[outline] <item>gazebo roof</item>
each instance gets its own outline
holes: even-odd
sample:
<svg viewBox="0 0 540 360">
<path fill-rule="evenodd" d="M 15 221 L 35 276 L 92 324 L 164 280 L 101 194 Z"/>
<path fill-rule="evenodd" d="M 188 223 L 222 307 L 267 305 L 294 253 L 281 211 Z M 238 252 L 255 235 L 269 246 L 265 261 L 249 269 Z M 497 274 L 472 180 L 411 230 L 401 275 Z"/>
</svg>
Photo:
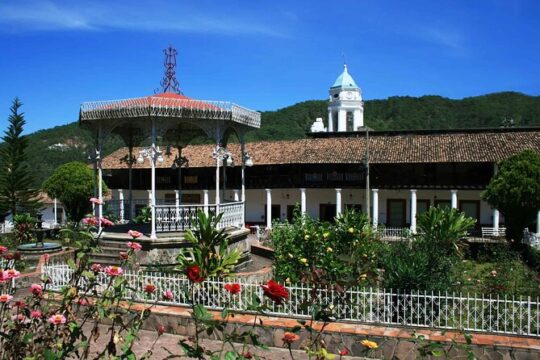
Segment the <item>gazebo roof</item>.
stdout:
<svg viewBox="0 0 540 360">
<path fill-rule="evenodd" d="M 231 102 L 224 101 L 196 100 L 180 94 L 167 92 L 144 97 L 116 100 L 84 102 L 81 106 L 79 119 L 81 123 L 90 123 L 101 120 L 121 120 L 156 117 L 175 119 L 206 120 L 216 120 L 231 121 L 238 124 L 256 128 L 260 128 L 260 113 L 240 106 Z"/>
</svg>

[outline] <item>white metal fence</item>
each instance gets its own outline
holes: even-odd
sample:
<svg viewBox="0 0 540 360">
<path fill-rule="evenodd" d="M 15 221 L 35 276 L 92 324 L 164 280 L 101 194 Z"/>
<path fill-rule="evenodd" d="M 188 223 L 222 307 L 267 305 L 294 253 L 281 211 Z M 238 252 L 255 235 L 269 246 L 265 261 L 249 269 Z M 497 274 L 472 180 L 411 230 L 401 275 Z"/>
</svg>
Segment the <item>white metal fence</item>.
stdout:
<svg viewBox="0 0 540 360">
<path fill-rule="evenodd" d="M 460 329 L 471 331 L 540 336 L 540 303 L 538 298 L 503 296 L 481 296 L 466 294 L 422 292 L 413 291 L 405 293 L 382 289 L 362 288 L 350 288 L 344 291 L 338 291 L 331 288 L 314 290 L 307 285 L 300 284 L 287 287 L 290 295 L 289 300 L 280 305 L 272 304 L 268 312 L 271 315 L 303 318 L 311 316 L 311 309 L 307 304 L 311 302 L 332 305 L 332 314 L 336 320 L 388 325 L 397 325 L 446 329 Z M 189 306 L 189 300 L 186 294 L 189 282 L 181 273 L 134 272 L 126 271 L 124 275 L 133 291 L 128 290 L 125 297 L 135 301 L 144 301 L 144 286 L 149 283 L 154 284 L 158 290 L 150 296 L 151 300 L 167 305 Z M 263 296 L 260 284 L 239 278 L 231 280 L 214 279 L 205 281 L 196 287 L 195 294 L 196 302 L 217 310 L 225 306 L 240 311 L 245 309 L 254 295 Z M 43 267 L 43 273 L 50 278 L 49 289 L 59 290 L 70 281 L 72 271 L 65 263 Z M 243 289 L 240 295 L 231 295 L 224 289 L 224 285 L 232 281 L 239 283 Z M 104 289 L 108 281 L 106 274 L 99 274 L 98 279 L 98 289 Z M 163 300 L 161 294 L 166 290 L 171 290 L 175 297 L 171 300 Z"/>
</svg>

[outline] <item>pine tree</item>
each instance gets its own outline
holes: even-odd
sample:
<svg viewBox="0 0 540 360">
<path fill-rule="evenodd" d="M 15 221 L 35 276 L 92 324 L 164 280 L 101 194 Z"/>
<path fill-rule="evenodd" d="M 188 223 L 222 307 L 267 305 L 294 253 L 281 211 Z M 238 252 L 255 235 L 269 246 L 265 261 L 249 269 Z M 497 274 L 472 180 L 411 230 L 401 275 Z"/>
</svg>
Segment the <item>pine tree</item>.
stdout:
<svg viewBox="0 0 540 360">
<path fill-rule="evenodd" d="M 11 113 L 8 119 L 9 125 L 2 138 L 3 142 L 0 148 L 0 209 L 3 214 L 11 213 L 14 218 L 17 213 L 31 212 L 32 213 L 36 211 L 39 205 L 38 198 L 38 191 L 33 188 L 33 176 L 30 168 L 26 160 L 26 150 L 28 143 L 26 136 L 21 135 L 25 124 L 24 113 L 18 111 L 22 105 L 18 98 L 15 98 L 10 109 Z"/>
</svg>

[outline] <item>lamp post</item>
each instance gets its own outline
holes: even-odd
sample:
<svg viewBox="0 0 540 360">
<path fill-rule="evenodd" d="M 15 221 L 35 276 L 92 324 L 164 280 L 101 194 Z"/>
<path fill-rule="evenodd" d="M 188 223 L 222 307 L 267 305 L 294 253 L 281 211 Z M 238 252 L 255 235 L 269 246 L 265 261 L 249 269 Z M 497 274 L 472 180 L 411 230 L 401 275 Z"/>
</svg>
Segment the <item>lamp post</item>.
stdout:
<svg viewBox="0 0 540 360">
<path fill-rule="evenodd" d="M 101 162 L 100 151 L 96 147 L 88 156 L 88 160 L 93 163 L 95 181 L 94 182 L 94 194 L 99 200 L 98 210 L 96 214 L 95 209 L 95 204 L 93 204 L 93 208 L 95 217 L 97 218 L 99 231 L 101 231 L 101 219 L 103 216 L 103 196 L 102 175 Z M 95 185 L 97 181 L 97 186 Z"/>
<path fill-rule="evenodd" d="M 137 158 L 137 163 L 140 164 L 144 163 L 144 162 L 147 157 L 150 161 L 151 167 L 151 192 L 152 196 L 151 203 L 151 239 L 155 240 L 157 238 L 156 235 L 156 186 L 155 171 L 156 163 L 163 163 L 164 159 L 161 151 L 158 146 L 152 145 L 153 146 L 141 149 Z"/>
<path fill-rule="evenodd" d="M 178 146 L 178 153 L 173 160 L 171 167 L 172 170 L 178 170 L 178 188 L 180 203 L 182 202 L 182 168 L 183 166 L 188 164 L 189 160 L 185 157 L 181 155 L 182 151 L 182 147 Z M 167 147 L 166 155 L 167 155 L 171 154 L 170 149 L 170 147 Z"/>
</svg>

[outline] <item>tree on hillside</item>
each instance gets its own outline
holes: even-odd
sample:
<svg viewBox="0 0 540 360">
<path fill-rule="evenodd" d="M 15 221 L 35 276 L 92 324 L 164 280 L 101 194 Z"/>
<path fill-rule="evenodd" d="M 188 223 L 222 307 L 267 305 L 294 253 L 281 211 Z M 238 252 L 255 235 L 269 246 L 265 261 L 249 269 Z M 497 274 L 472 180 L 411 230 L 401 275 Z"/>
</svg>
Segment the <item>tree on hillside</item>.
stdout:
<svg viewBox="0 0 540 360">
<path fill-rule="evenodd" d="M 86 164 L 79 162 L 70 162 L 58 167 L 50 177 L 44 182 L 43 187 L 44 191 L 52 198 L 58 199 L 64 206 L 67 216 L 70 221 L 79 222 L 86 214 L 91 212 L 92 208 L 89 200 L 94 194 L 94 173 Z"/>
<path fill-rule="evenodd" d="M 523 229 L 532 223 L 536 217 L 537 212 L 540 210 L 540 155 L 534 151 L 530 150 L 526 150 L 519 154 L 511 157 L 503 161 L 499 164 L 499 172 L 491 180 L 487 188 L 482 194 L 482 198 L 488 202 L 491 206 L 497 209 L 504 215 L 507 231 L 507 239 L 513 239 L 517 241 L 521 239 Z"/>
<path fill-rule="evenodd" d="M 18 111 L 22 105 L 18 98 L 15 98 L 10 109 L 11 113 L 8 119 L 9 125 L 2 138 L 4 143 L 0 150 L 0 209 L 3 214 L 10 212 L 14 218 L 17 213 L 24 212 L 34 213 L 39 206 L 38 197 L 38 191 L 33 186 L 34 181 L 32 171 L 27 162 L 26 151 L 28 144 L 27 137 L 22 135 L 23 130 L 25 124 L 24 113 Z"/>
</svg>

